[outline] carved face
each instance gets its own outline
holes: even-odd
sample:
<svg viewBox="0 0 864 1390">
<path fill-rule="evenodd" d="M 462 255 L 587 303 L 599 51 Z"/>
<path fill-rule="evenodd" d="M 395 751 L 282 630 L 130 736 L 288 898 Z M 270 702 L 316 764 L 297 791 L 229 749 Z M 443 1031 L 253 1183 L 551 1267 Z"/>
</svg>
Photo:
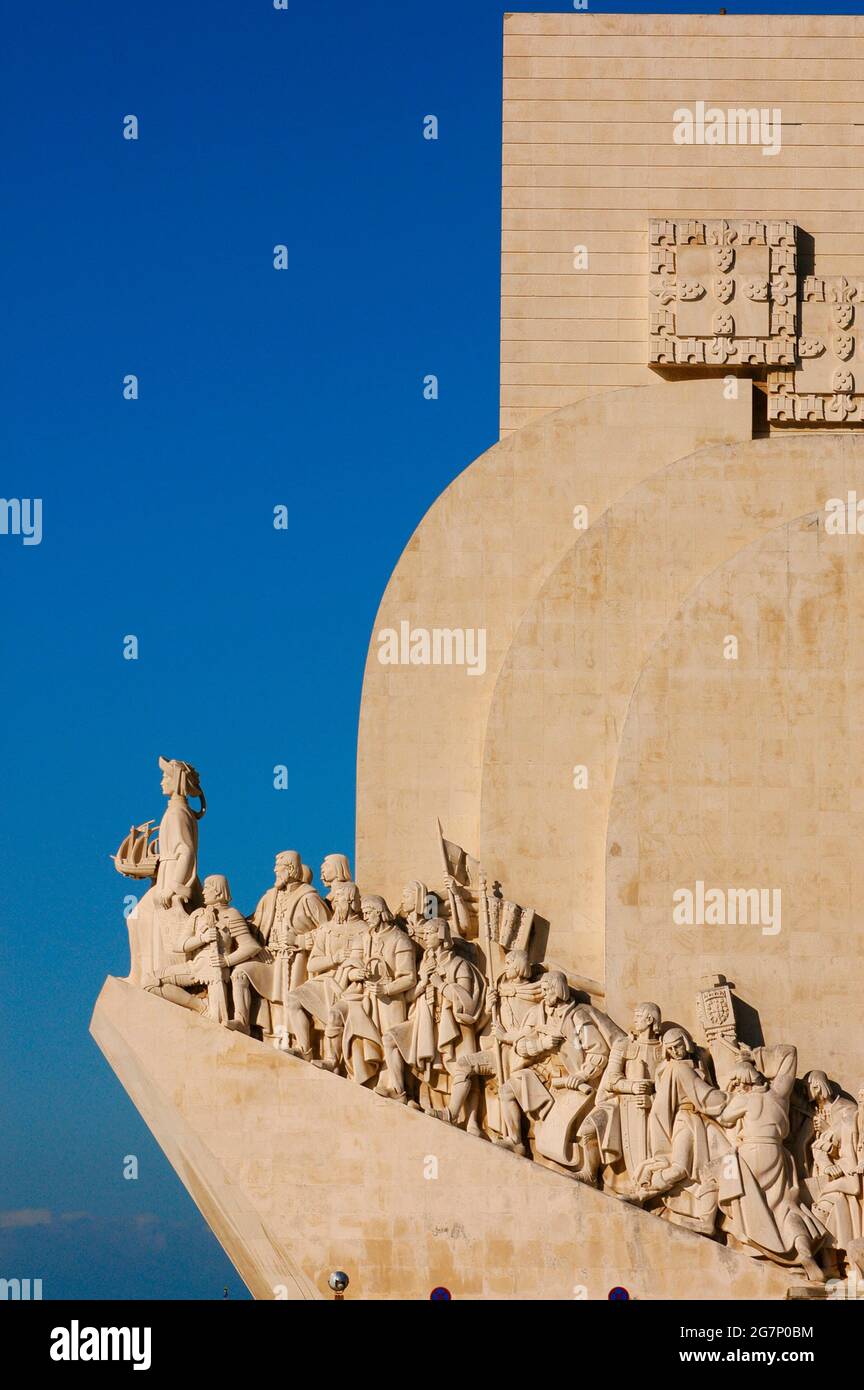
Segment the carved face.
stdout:
<svg viewBox="0 0 864 1390">
<path fill-rule="evenodd" d="M 302 867 L 299 857 L 291 854 L 283 854 L 278 857 L 274 866 L 275 883 L 277 887 L 284 887 L 291 882 L 298 881 L 302 875 Z"/>
<path fill-rule="evenodd" d="M 547 1005 L 553 1005 L 564 1001 L 566 997 L 563 981 L 557 972 L 552 971 L 543 976 L 540 986 L 542 995 Z"/>
<path fill-rule="evenodd" d="M 400 912 L 407 915 L 415 910 L 415 896 L 413 887 L 410 883 L 403 888 L 400 906 Z"/>
<path fill-rule="evenodd" d="M 357 891 L 356 886 L 353 882 L 341 880 L 333 886 L 331 896 L 335 920 L 339 922 L 346 922 L 351 918 L 354 912 Z"/>
<path fill-rule="evenodd" d="M 224 903 L 226 899 L 223 880 L 219 877 L 210 876 L 204 879 L 202 887 L 203 900 L 207 906 L 219 903 Z"/>
<path fill-rule="evenodd" d="M 368 926 L 373 928 L 378 926 L 382 920 L 382 915 L 380 910 L 375 903 L 365 898 L 362 903 L 361 909 L 363 918 Z"/>
<path fill-rule="evenodd" d="M 672 1059 L 679 1060 L 685 1059 L 687 1055 L 687 1048 L 684 1038 L 678 1037 L 673 1040 L 668 1046 L 668 1054 Z"/>
<path fill-rule="evenodd" d="M 648 1005 L 642 1004 L 635 1007 L 633 1018 L 633 1028 L 636 1034 L 653 1033 L 656 1029 L 656 1017 L 654 1012 Z"/>
<path fill-rule="evenodd" d="M 505 958 L 504 967 L 504 975 L 507 980 L 515 980 L 520 977 L 521 969 L 521 958 L 513 952 L 509 952 Z"/>
<path fill-rule="evenodd" d="M 161 789 L 164 795 L 168 796 L 172 794 L 174 787 L 174 780 L 172 775 L 168 770 L 162 773 L 161 784 Z"/>
<path fill-rule="evenodd" d="M 807 1091 L 809 1099 L 816 1104 L 830 1100 L 831 1096 L 830 1087 L 824 1074 L 815 1072 L 809 1074 L 807 1078 Z"/>
</svg>

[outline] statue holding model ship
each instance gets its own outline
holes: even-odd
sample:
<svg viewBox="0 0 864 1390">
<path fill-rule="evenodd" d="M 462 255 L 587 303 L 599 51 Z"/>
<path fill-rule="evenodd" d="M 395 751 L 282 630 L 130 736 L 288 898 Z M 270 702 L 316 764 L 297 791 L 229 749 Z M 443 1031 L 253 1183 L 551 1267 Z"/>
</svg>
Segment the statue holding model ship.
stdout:
<svg viewBox="0 0 864 1390">
<path fill-rule="evenodd" d="M 721 975 L 707 981 L 697 997 L 704 1047 L 677 1025 L 665 1023 L 656 1002 L 637 1003 L 627 1031 L 607 1015 L 583 985 L 537 957 L 533 910 L 507 900 L 472 857 L 438 832 L 442 867 L 441 892 L 409 879 L 396 917 L 382 896 L 358 889 L 344 855 L 326 856 L 323 897 L 314 887 L 297 850 L 276 855 L 276 878 L 247 919 L 233 904 L 224 874 L 198 879 L 198 823 L 205 805 L 197 772 L 187 763 L 160 758 L 163 793 L 170 799 L 156 837 L 150 821 L 132 829 L 113 859 L 119 873 L 151 883 L 130 920 L 131 982 L 219 1026 L 240 1031 L 400 1104 L 409 1106 L 661 1217 L 763 1259 L 802 1270 L 813 1284 L 852 1266 L 860 1256 L 864 1154 L 862 1108 L 818 1072 L 796 1080 L 797 1052 L 791 1043 L 752 1048 L 739 1039 L 732 987 Z"/>
</svg>

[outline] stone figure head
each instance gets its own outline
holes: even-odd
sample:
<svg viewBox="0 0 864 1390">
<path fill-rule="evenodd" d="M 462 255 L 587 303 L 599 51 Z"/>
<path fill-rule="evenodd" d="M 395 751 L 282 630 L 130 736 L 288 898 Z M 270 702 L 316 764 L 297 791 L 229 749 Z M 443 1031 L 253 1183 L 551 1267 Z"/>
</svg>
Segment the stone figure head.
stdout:
<svg viewBox="0 0 864 1390">
<path fill-rule="evenodd" d="M 283 888 L 292 883 L 303 881 L 303 866 L 300 854 L 295 849 L 278 853 L 275 860 L 274 869 L 276 887 Z"/>
<path fill-rule="evenodd" d="M 515 948 L 508 951 L 505 957 L 503 971 L 504 978 L 510 981 L 526 981 L 530 978 L 532 967 L 528 954 L 525 950 Z"/>
<path fill-rule="evenodd" d="M 406 916 L 414 913 L 421 917 L 425 916 L 426 902 L 428 891 L 426 885 L 417 880 L 408 882 L 403 889 L 400 904 L 400 913 Z"/>
<path fill-rule="evenodd" d="M 656 1037 L 659 1033 L 661 1018 L 661 1011 L 658 1005 L 652 1002 L 644 1002 L 636 1005 L 633 1014 L 633 1031 L 638 1036 L 647 1035 Z"/>
<path fill-rule="evenodd" d="M 381 925 L 392 925 L 393 917 L 384 898 L 377 895 L 363 895 L 361 902 L 361 911 L 364 920 L 370 928 L 376 928 Z"/>
<path fill-rule="evenodd" d="M 204 905 L 214 905 L 227 906 L 231 901 L 231 895 L 227 876 L 216 874 L 205 877 L 202 887 Z"/>
<path fill-rule="evenodd" d="M 320 879 L 325 888 L 332 892 L 333 886 L 339 882 L 352 882 L 352 876 L 347 856 L 337 853 L 332 853 L 325 856 L 320 869 Z"/>
<path fill-rule="evenodd" d="M 864 1276 L 864 1237 L 857 1237 L 848 1242 L 846 1253 L 848 1262 L 852 1270 L 856 1270 L 859 1275 Z"/>
<path fill-rule="evenodd" d="M 737 1062 L 732 1069 L 728 1083 L 727 1088 L 730 1093 L 738 1090 L 749 1091 L 765 1085 L 764 1079 L 755 1066 L 749 1061 L 742 1059 Z"/>
<path fill-rule="evenodd" d="M 566 1002 L 569 997 L 569 984 L 563 971 L 551 970 L 545 973 L 540 982 L 540 990 L 546 1005 L 553 1005 Z"/>
<path fill-rule="evenodd" d="M 443 949 L 448 950 L 452 949 L 450 927 L 446 919 L 436 917 L 423 920 L 418 929 L 417 935 L 421 945 L 427 950 Z"/>
<path fill-rule="evenodd" d="M 341 880 L 334 883 L 331 894 L 334 916 L 337 922 L 343 923 L 360 916 L 361 902 L 359 890 L 354 882 L 349 880 Z"/>
<path fill-rule="evenodd" d="M 807 1073 L 805 1080 L 806 1091 L 808 1099 L 817 1107 L 831 1101 L 833 1094 L 833 1089 L 826 1074 L 822 1071 L 813 1070 Z"/>
<path fill-rule="evenodd" d="M 675 1026 L 666 1030 L 662 1037 L 664 1056 L 670 1060 L 684 1060 L 694 1052 L 694 1046 L 691 1038 L 683 1028 Z"/>
<path fill-rule="evenodd" d="M 206 800 L 202 791 L 198 772 L 190 764 L 174 759 L 167 759 L 159 756 L 159 766 L 162 772 L 161 787 L 163 794 L 169 797 L 176 796 L 186 799 L 190 798 L 200 800 L 200 810 L 192 813 L 199 819 L 206 813 Z"/>
</svg>

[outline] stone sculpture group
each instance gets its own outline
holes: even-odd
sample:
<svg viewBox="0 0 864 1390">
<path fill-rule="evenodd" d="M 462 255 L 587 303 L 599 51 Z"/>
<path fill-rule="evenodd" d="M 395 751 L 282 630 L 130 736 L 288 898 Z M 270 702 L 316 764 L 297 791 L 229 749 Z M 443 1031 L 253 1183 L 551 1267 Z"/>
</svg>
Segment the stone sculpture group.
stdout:
<svg viewBox="0 0 864 1390">
<path fill-rule="evenodd" d="M 395 913 L 377 894 L 360 892 L 344 854 L 329 854 L 320 868 L 323 897 L 297 851 L 276 854 L 274 881 L 247 920 L 233 905 L 226 876 L 197 877 L 198 823 L 206 808 L 198 774 L 188 763 L 160 758 L 167 807 L 155 836 L 150 822 L 132 829 L 114 857 L 118 872 L 152 883 L 129 919 L 132 982 L 150 992 L 425 1113 L 749 1254 L 802 1270 L 813 1283 L 864 1269 L 864 1087 L 853 1101 L 820 1070 L 797 1079 L 797 1050 L 790 1043 L 749 1047 L 739 1036 L 730 984 L 721 975 L 704 982 L 696 1000 L 704 1047 L 652 1002 L 636 1004 L 628 1029 L 622 1028 L 558 971 L 533 959 L 533 911 L 506 900 L 462 850 L 441 838 L 444 892 L 440 896 L 416 879 L 407 883 Z"/>
</svg>

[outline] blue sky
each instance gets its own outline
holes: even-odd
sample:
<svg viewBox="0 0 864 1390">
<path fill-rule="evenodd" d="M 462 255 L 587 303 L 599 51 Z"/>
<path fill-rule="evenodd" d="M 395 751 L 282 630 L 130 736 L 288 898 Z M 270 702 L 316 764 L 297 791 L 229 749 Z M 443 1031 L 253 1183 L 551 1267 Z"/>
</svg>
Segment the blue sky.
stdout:
<svg viewBox="0 0 864 1390">
<path fill-rule="evenodd" d="M 2 756 L 0 938 L 4 995 L 0 1018 L 0 1276 L 42 1278 L 45 1298 L 245 1296 L 244 1288 L 86 1031 L 103 977 L 129 968 L 122 900 L 130 887 L 107 858 L 131 823 L 161 814 L 157 754 L 182 758 L 199 767 L 210 807 L 202 828 L 201 871 L 227 871 L 238 906 L 247 911 L 270 881 L 274 851 L 293 846 L 316 868 L 326 851 L 352 849 L 356 726 L 365 651 L 381 592 L 416 523 L 444 486 L 498 436 L 501 16 L 513 0 L 292 0 L 284 13 L 265 0 L 72 6 L 54 1 L 5 10 L 3 308 L 0 494 L 44 500 L 42 544 L 0 535 Z M 720 7 L 613 3 L 591 10 L 688 11 Z M 809 12 L 814 6 L 727 4 L 730 12 Z M 288 271 L 273 271 L 273 245 L 289 246 Z M 439 141 L 421 138 L 426 113 L 439 116 Z M 425 374 L 439 376 L 439 400 L 423 400 Z M 139 140 L 122 139 L 124 115 L 140 119 Z M 139 1180 L 123 1180 L 123 1157 L 138 1155 Z M 139 400 L 122 399 L 126 374 L 139 376 Z M 123 660 L 125 635 L 138 636 L 139 660 Z M 288 766 L 288 789 L 273 789 L 273 765 Z M 288 506 L 288 530 L 272 528 L 276 505 Z M 534 3 L 527 10 L 570 10 L 570 5 Z M 832 12 L 859 13 L 862 6 L 833 3 Z"/>
</svg>

